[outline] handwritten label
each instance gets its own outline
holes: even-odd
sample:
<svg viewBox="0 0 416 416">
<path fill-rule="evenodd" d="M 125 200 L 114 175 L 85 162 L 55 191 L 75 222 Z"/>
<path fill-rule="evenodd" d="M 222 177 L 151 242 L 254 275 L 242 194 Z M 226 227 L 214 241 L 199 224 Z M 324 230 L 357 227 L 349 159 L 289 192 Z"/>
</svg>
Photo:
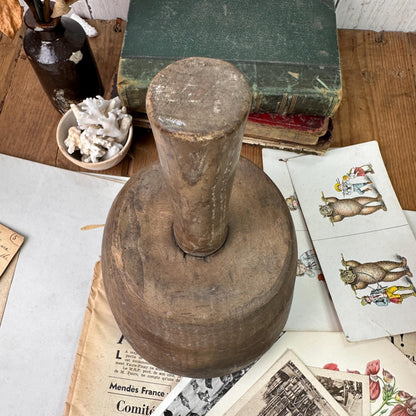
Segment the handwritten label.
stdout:
<svg viewBox="0 0 416 416">
<path fill-rule="evenodd" d="M 0 225 L 0 276 L 2 275 L 13 258 L 20 248 L 24 241 L 24 237 L 10 229 L 1 224 Z"/>
</svg>

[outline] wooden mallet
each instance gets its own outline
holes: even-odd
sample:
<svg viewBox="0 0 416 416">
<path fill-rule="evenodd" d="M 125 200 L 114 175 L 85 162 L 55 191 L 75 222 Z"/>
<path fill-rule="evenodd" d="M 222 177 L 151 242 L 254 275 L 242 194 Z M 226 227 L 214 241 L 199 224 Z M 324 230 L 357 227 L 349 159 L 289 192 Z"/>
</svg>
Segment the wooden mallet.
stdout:
<svg viewBox="0 0 416 416">
<path fill-rule="evenodd" d="M 273 344 L 284 327 L 290 308 L 296 271 L 297 249 L 293 223 L 284 199 L 274 184 L 256 165 L 240 156 L 244 128 L 250 108 L 251 92 L 243 75 L 231 63 L 209 58 L 187 58 L 167 66 L 152 81 L 147 94 L 147 110 L 157 147 L 160 161 L 141 170 L 128 181 L 115 200 L 108 216 L 103 237 L 102 261 L 104 282 L 109 303 L 121 331 L 138 354 L 155 366 L 176 374 L 199 378 L 219 376 L 231 373 L 252 363 Z"/>
</svg>

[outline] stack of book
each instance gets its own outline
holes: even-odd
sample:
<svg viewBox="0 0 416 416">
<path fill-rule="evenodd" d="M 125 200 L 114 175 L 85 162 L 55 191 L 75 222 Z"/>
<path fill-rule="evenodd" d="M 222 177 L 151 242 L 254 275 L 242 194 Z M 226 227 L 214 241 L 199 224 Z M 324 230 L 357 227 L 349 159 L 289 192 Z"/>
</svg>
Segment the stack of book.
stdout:
<svg viewBox="0 0 416 416">
<path fill-rule="evenodd" d="M 283 115 L 268 113 L 251 113 L 248 118 L 243 140 L 245 143 L 261 145 L 265 147 L 276 148 L 284 150 L 295 151 L 306 153 L 323 154 L 329 147 L 332 137 L 333 123 L 330 117 L 312 115 L 298 114 Z"/>
<path fill-rule="evenodd" d="M 243 139 L 244 143 L 290 151 L 322 155 L 329 148 L 332 137 L 333 126 L 332 119 L 329 117 L 300 114 L 283 115 L 268 113 L 250 113 L 248 117 Z M 135 126 L 143 128 L 150 128 L 150 123 L 147 117 L 146 113 L 135 113 L 133 122 Z"/>
<path fill-rule="evenodd" d="M 326 0 L 289 0 L 282 2 L 262 0 L 254 4 L 248 0 L 227 3 L 217 0 L 184 0 L 180 2 L 173 0 L 131 0 L 124 41 L 119 66 L 117 86 L 121 100 L 131 113 L 139 118 L 146 112 L 145 99 L 148 86 L 155 75 L 167 65 L 179 59 L 194 56 L 222 59 L 232 63 L 244 74 L 252 90 L 253 98 L 250 118 L 244 140 L 249 143 L 322 154 L 329 146 L 331 131 L 330 120 L 341 102 L 341 77 L 335 14 L 333 3 Z"/>
</svg>

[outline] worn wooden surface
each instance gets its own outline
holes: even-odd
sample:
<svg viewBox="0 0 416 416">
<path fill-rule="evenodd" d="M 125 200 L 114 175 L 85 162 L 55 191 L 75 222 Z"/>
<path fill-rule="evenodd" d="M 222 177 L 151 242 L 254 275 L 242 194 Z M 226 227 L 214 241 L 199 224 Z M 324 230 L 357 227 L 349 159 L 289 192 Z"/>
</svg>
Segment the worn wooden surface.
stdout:
<svg viewBox="0 0 416 416">
<path fill-rule="evenodd" d="M 196 57 L 192 57 L 175 62 L 162 70 L 152 81 L 147 94 L 146 107 L 158 151 L 164 178 L 171 190 L 170 197 L 174 211 L 173 230 L 176 242 L 183 251 L 189 254 L 203 256 L 211 254 L 222 246 L 227 236 L 229 219 L 228 206 L 234 177 L 240 154 L 244 129 L 250 109 L 252 98 L 250 88 L 243 74 L 229 63 L 215 59 Z"/>
<path fill-rule="evenodd" d="M 244 75 L 229 63 L 215 59 L 191 57 L 173 63 L 162 70 L 151 82 L 147 95 L 146 106 L 160 159 L 133 177 L 118 195 L 110 211 L 104 230 L 102 257 L 104 282 L 109 303 L 122 332 L 135 350 L 150 363 L 167 371 L 191 377 L 218 377 L 246 366 L 268 349 L 283 329 L 289 310 L 295 280 L 297 251 L 295 233 L 290 213 L 284 198 L 264 172 L 251 162 L 240 157 L 244 128 L 250 109 L 252 94 Z"/>
<path fill-rule="evenodd" d="M 267 176 L 255 165 L 246 159 L 241 159 L 237 168 L 229 206 L 229 232 L 224 246 L 208 257 L 187 256 L 176 246 L 172 233 L 173 212 L 166 183 L 163 179 L 159 163 L 150 164 L 123 187 L 110 211 L 104 231 L 102 257 L 103 278 L 108 300 L 119 327 L 130 344 L 141 356 L 154 365 L 170 372 L 191 377 L 214 377 L 230 373 L 246 366 L 270 347 L 284 327 L 289 311 L 295 278 L 297 255 L 295 233 L 290 214 L 282 195 Z"/>
<path fill-rule="evenodd" d="M 416 210 L 416 87 L 416 68 L 413 63 L 416 52 L 416 34 L 391 32 L 377 33 L 368 31 L 338 30 L 343 82 L 343 101 L 334 118 L 334 133 L 333 146 L 344 146 L 376 139 L 379 143 L 385 164 L 402 207 L 409 210 Z M 21 49 L 21 39 L 10 40 L 1 36 L 0 41 L 0 55 L 2 62 L 0 69 L 0 153 L 11 155 L 63 168 L 79 170 L 59 154 L 55 138 L 55 132 L 60 116 L 45 96 L 35 75 Z M 111 78 L 117 69 L 119 53 L 124 33 L 115 30 L 115 21 L 93 21 L 101 35 L 91 41 L 105 85 L 111 90 Z M 158 157 L 151 133 L 145 130 L 135 130 L 133 147 L 124 162 L 104 173 L 118 175 L 130 175 Z M 243 145 L 242 154 L 261 166 L 261 147 Z"/>
<path fill-rule="evenodd" d="M 403 209 L 416 210 L 416 198 L 414 190 L 416 183 L 416 92 L 414 58 L 416 54 L 416 35 L 393 32 L 380 33 L 364 31 L 340 30 L 339 36 L 344 92 L 343 102 L 334 118 L 334 146 L 344 146 L 372 140 L 378 140 L 383 158 L 393 185 Z"/>
</svg>

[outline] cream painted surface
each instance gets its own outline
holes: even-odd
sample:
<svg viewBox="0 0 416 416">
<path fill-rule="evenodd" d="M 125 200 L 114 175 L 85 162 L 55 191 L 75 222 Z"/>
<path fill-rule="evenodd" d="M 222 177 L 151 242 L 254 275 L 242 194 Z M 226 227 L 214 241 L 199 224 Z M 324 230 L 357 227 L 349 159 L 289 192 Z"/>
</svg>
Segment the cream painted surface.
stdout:
<svg viewBox="0 0 416 416">
<path fill-rule="evenodd" d="M 82 17 L 96 19 L 109 20 L 118 18 L 122 18 L 123 20 L 127 20 L 128 8 L 129 4 L 129 0 L 79 0 L 73 4 L 72 9 L 78 14 Z"/>
<path fill-rule="evenodd" d="M 416 0 L 335 0 L 337 20 L 337 25 L 339 28 L 368 30 L 381 31 L 394 31 L 411 32 L 416 31 Z"/>
</svg>

